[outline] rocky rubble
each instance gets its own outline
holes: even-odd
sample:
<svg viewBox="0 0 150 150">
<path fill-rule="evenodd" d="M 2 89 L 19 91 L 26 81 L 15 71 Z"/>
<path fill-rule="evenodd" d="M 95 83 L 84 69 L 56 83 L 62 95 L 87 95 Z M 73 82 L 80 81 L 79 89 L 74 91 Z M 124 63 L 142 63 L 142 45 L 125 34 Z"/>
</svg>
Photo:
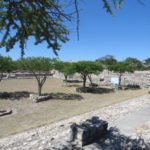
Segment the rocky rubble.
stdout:
<svg viewBox="0 0 150 150">
<path fill-rule="evenodd" d="M 136 71 L 133 73 L 129 73 L 127 72 L 122 74 L 122 80 L 121 84 L 125 86 L 129 84 L 132 85 L 138 85 L 143 88 L 146 88 L 150 86 L 150 71 Z M 112 84 L 110 82 L 112 77 L 116 77 L 120 76 L 116 73 L 111 71 L 106 70 L 105 69 L 102 73 L 97 76 L 95 76 L 94 74 L 93 79 L 97 81 L 97 78 L 101 79 L 105 79 L 102 81 L 99 80 L 98 82 L 95 83 L 99 83 L 101 85 L 108 85 Z"/>
<path fill-rule="evenodd" d="M 136 71 L 133 73 L 129 73 L 127 72 L 122 74 L 122 80 L 121 84 L 126 86 L 127 85 L 138 85 L 143 88 L 148 87 L 150 86 L 150 71 Z M 94 74 L 90 77 L 92 77 L 92 82 L 99 85 L 111 85 L 111 78 L 114 77 L 119 77 L 119 74 L 111 71 L 105 70 L 98 75 L 94 75 Z M 53 71 L 53 77 L 58 78 L 64 79 L 64 78 L 63 74 L 57 71 Z M 76 73 L 74 76 L 70 77 L 71 79 L 80 80 L 78 81 L 82 80 L 80 74 Z M 91 82 L 88 80 L 87 78 L 87 82 Z"/>
<path fill-rule="evenodd" d="M 87 113 L 82 115 L 76 116 L 72 118 L 55 123 L 29 131 L 4 138 L 0 139 L 0 150 L 78 150 L 90 150 L 94 149 L 95 150 L 100 149 L 98 150 L 113 149 L 117 150 L 124 149 L 122 150 L 131 149 L 135 146 L 142 147 L 141 149 L 149 150 L 150 148 L 148 144 L 146 143 L 150 142 L 150 137 L 146 135 L 150 135 L 150 130 L 144 130 L 147 132 L 142 132 L 140 135 L 143 139 L 140 139 L 140 137 L 134 137 L 135 139 L 121 135 L 117 129 L 113 128 L 113 123 L 116 119 L 123 118 L 123 117 L 147 106 L 150 105 L 150 95 L 147 95 L 137 98 L 107 107 L 103 108 L 99 110 Z M 90 118 L 94 116 L 98 116 L 99 118 L 108 122 L 108 134 L 101 139 L 94 143 L 87 146 L 81 147 L 77 147 L 73 143 L 69 142 L 70 140 L 70 126 L 74 123 L 80 124 L 80 123 L 85 121 L 85 120 Z M 145 129 L 147 128 L 145 125 Z M 143 141 L 144 138 L 145 141 Z"/>
</svg>

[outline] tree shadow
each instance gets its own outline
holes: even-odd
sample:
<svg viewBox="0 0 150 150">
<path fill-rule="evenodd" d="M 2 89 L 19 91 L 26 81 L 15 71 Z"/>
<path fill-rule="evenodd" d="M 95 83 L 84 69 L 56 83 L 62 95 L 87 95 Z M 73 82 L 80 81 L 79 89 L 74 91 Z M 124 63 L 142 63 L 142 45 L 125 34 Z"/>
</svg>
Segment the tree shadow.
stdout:
<svg viewBox="0 0 150 150">
<path fill-rule="evenodd" d="M 113 89 L 98 87 L 88 87 L 82 88 L 84 87 L 78 87 L 80 88 L 76 88 L 76 91 L 80 93 L 89 93 L 98 94 L 111 93 L 115 91 Z"/>
<path fill-rule="evenodd" d="M 81 100 L 84 98 L 80 95 L 78 94 L 71 94 L 61 93 L 57 92 L 59 93 L 52 93 L 48 94 L 53 98 L 51 99 L 64 100 Z"/>
<path fill-rule="evenodd" d="M 85 146 L 81 146 L 81 144 L 71 142 L 70 140 L 66 142 L 62 138 L 62 142 L 58 144 L 57 142 L 57 146 L 59 147 L 54 147 L 54 146 L 49 149 L 49 148 L 44 150 L 150 150 L 150 141 L 148 142 L 145 141 L 142 137 L 138 137 L 132 138 L 132 137 L 121 134 L 120 130 L 116 127 L 110 127 L 107 131 L 102 137 L 90 144 Z M 95 118 L 93 121 L 91 120 L 93 123 L 101 120 L 97 120 L 98 117 L 96 116 L 93 117 Z M 91 129 L 90 132 L 93 132 Z M 88 133 L 87 135 L 89 135 Z"/>
<path fill-rule="evenodd" d="M 150 143 L 147 143 L 143 140 L 145 139 L 140 138 L 140 137 L 136 139 L 132 139 L 131 137 L 123 135 L 119 132 L 119 129 L 115 127 L 111 127 L 108 131 L 106 135 L 101 139 L 89 145 L 83 146 L 85 147 L 80 147 L 77 145 L 75 145 L 68 143 L 68 145 L 61 145 L 62 148 L 56 148 L 54 147 L 50 149 L 46 149 L 49 150 L 150 150 Z"/>
<path fill-rule="evenodd" d="M 17 100 L 15 99 L 20 100 L 22 98 L 28 98 L 30 94 L 28 91 L 17 91 L 13 92 L 0 92 L 0 100 Z"/>
<path fill-rule="evenodd" d="M 137 90 L 141 89 L 140 85 L 134 84 L 129 84 L 125 86 L 124 89 L 125 90 Z"/>
<path fill-rule="evenodd" d="M 93 145 L 95 148 L 104 150 L 150 150 L 150 143 L 147 143 L 140 137 L 136 139 L 132 139 L 131 137 L 127 136 L 124 135 L 120 133 L 118 128 L 114 127 L 111 127 L 108 131 L 108 132 L 103 139 L 96 141 Z"/>
</svg>

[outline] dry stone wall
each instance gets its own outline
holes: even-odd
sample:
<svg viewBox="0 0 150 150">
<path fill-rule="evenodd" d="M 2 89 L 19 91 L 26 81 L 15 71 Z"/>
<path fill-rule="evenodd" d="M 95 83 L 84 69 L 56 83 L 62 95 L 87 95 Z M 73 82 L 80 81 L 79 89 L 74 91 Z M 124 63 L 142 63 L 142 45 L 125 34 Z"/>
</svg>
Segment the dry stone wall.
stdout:
<svg viewBox="0 0 150 150">
<path fill-rule="evenodd" d="M 127 86 L 125 85 L 132 84 L 140 85 L 140 87 L 145 88 L 150 86 L 150 71 L 136 71 L 133 73 L 123 73 L 122 77 L 122 81 L 121 84 Z M 108 85 L 112 84 L 110 82 L 112 77 L 119 77 L 119 75 L 120 74 L 116 73 L 106 70 L 105 70 L 99 75 L 97 76 L 101 79 L 105 79 L 102 81 L 101 80 L 99 84 L 104 85 Z"/>
<path fill-rule="evenodd" d="M 136 71 L 133 73 L 127 73 L 129 72 L 123 73 L 122 77 L 122 81 L 121 84 L 127 86 L 125 85 L 132 84 L 140 85 L 141 88 L 145 88 L 150 86 L 150 71 Z M 114 77 L 119 77 L 119 74 L 111 71 L 105 70 L 104 71 L 97 75 L 92 74 L 92 82 L 97 84 L 100 85 L 111 85 L 111 78 Z M 64 78 L 63 74 L 57 71 L 54 71 L 53 77 L 58 78 L 64 79 Z M 77 80 L 82 80 L 80 74 L 76 73 L 74 76 L 70 77 L 70 79 Z M 89 79 L 88 82 L 90 82 Z"/>
<path fill-rule="evenodd" d="M 143 88 L 148 87 L 150 86 L 150 71 L 136 71 L 133 73 L 123 73 L 122 78 L 122 85 L 134 84 L 139 85 Z M 119 74 L 111 71 L 105 70 L 104 71 L 97 75 L 92 74 L 92 82 L 97 84 L 100 85 L 111 85 L 111 78 L 114 77 L 119 77 Z M 26 72 L 15 72 L 17 73 L 5 74 L 3 79 L 8 79 L 15 78 L 19 79 L 20 78 L 29 78 L 33 77 L 33 74 Z M 51 76 L 52 76 L 56 78 L 64 79 L 64 75 L 58 71 L 57 70 L 53 70 L 46 75 Z M 82 79 L 80 74 L 76 73 L 75 75 L 71 76 L 68 77 L 69 80 L 77 80 L 81 81 Z M 87 82 L 90 82 L 88 79 Z"/>
</svg>

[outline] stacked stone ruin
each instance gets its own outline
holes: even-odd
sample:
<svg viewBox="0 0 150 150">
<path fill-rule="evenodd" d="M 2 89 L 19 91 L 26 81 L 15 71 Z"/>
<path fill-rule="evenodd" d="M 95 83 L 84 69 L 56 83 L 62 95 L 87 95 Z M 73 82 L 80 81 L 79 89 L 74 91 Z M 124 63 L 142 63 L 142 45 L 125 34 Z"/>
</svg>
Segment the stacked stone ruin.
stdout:
<svg viewBox="0 0 150 150">
<path fill-rule="evenodd" d="M 75 143 L 77 145 L 81 147 L 92 143 L 101 138 L 103 138 L 103 137 L 107 132 L 108 123 L 105 121 L 101 120 L 97 117 L 93 117 L 90 119 L 86 120 L 86 121 L 79 124 L 74 123 L 74 124 L 71 125 L 71 132 L 70 132 L 71 134 L 70 141 Z"/>
<path fill-rule="evenodd" d="M 136 71 L 133 73 L 129 73 L 127 72 L 122 74 L 122 80 L 121 84 L 124 86 L 129 85 L 127 84 L 134 85 L 138 85 L 142 88 L 146 88 L 150 86 L 150 71 Z M 92 74 L 92 82 L 97 84 L 100 85 L 106 86 L 111 85 L 111 78 L 114 77 L 119 77 L 119 74 L 111 71 L 105 70 L 104 71 L 97 75 Z M 53 77 L 58 78 L 64 79 L 64 78 L 63 74 L 57 71 L 53 71 Z M 72 78 L 72 79 L 81 81 L 82 80 L 80 74 L 76 73 Z M 87 82 L 90 82 L 88 79 Z"/>
</svg>

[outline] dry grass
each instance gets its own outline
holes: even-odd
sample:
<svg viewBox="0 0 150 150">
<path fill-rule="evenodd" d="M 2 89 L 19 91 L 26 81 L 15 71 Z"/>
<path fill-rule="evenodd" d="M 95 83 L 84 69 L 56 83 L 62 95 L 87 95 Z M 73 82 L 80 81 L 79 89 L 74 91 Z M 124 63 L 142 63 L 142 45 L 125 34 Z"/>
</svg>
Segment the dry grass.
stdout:
<svg viewBox="0 0 150 150">
<path fill-rule="evenodd" d="M 146 94 L 148 90 L 123 91 L 119 91 L 115 93 L 101 94 L 82 94 L 76 93 L 75 87 L 62 87 L 62 81 L 57 79 L 49 78 L 45 84 L 43 88 L 43 93 L 56 93 L 77 94 L 81 95 L 83 98 L 82 100 L 76 99 L 76 95 L 72 100 L 58 99 L 54 99 L 47 101 L 39 103 L 34 103 L 27 98 L 23 98 L 16 100 L 4 99 L 0 99 L 0 109 L 8 108 L 12 108 L 16 112 L 12 115 L 4 117 L 0 117 L 0 137 L 4 137 L 13 134 L 34 128 L 47 124 L 54 122 L 74 116 L 80 114 L 94 110 L 123 101 L 131 98 L 140 96 Z M 36 81 L 33 79 L 14 79 L 12 80 L 5 80 L 0 83 L 0 92 L 5 91 L 10 92 L 19 91 L 36 92 L 37 88 Z"/>
</svg>

